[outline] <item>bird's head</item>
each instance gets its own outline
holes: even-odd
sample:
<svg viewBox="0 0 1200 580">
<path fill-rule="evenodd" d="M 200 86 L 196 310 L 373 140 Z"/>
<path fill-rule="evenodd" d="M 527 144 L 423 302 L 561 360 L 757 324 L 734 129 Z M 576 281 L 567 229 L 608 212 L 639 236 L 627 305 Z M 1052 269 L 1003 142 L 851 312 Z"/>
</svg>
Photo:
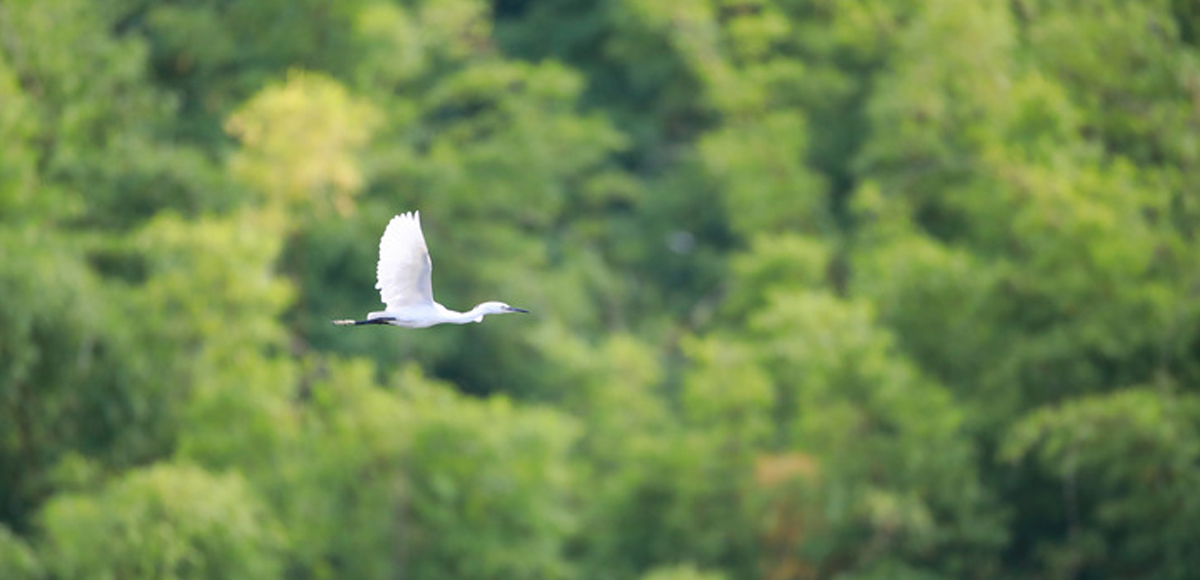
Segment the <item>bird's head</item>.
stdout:
<svg viewBox="0 0 1200 580">
<path fill-rule="evenodd" d="M 528 310 L 514 307 L 502 302 L 494 301 L 481 303 L 478 308 L 481 315 L 494 314 L 517 313 L 528 313 Z"/>
</svg>

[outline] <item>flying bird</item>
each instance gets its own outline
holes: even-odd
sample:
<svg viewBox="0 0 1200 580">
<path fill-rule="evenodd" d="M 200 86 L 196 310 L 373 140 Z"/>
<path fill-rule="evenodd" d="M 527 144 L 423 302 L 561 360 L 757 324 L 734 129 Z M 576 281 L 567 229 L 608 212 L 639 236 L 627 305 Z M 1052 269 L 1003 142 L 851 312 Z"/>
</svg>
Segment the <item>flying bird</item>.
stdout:
<svg viewBox="0 0 1200 580">
<path fill-rule="evenodd" d="M 385 306 L 384 311 L 370 312 L 364 320 L 333 320 L 335 325 L 385 324 L 410 328 L 422 328 L 445 323 L 463 324 L 482 321 L 485 315 L 509 313 L 528 313 L 528 310 L 513 307 L 503 302 L 491 301 L 481 303 L 466 312 L 457 312 L 446 308 L 433 299 L 431 284 L 432 264 L 420 225 L 419 212 L 410 212 L 394 216 L 388 224 L 380 241 L 376 288 Z"/>
</svg>

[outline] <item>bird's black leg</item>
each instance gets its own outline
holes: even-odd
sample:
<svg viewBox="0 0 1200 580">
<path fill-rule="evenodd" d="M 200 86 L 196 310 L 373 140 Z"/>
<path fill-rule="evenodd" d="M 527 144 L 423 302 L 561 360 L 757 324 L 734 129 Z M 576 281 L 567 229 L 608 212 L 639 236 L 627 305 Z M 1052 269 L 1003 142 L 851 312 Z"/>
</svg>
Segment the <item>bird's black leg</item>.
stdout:
<svg viewBox="0 0 1200 580">
<path fill-rule="evenodd" d="M 349 319 L 343 320 L 334 320 L 332 324 L 344 326 L 353 325 L 386 324 L 387 324 L 396 318 L 387 317 L 385 318 L 378 318 L 363 320 L 353 320 Z"/>
</svg>

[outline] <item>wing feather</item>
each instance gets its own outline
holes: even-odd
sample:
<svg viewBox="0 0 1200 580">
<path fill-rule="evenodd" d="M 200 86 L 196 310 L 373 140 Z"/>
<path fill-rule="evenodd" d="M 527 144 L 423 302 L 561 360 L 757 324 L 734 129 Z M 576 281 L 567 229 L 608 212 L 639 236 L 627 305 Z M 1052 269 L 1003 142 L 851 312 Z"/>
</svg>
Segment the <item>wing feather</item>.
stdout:
<svg viewBox="0 0 1200 580">
<path fill-rule="evenodd" d="M 390 221 L 380 241 L 380 250 L 377 268 L 377 288 L 388 311 L 398 311 L 409 306 L 433 304 L 431 278 L 432 265 L 419 221 L 419 212 L 411 212 L 397 215 Z"/>
</svg>

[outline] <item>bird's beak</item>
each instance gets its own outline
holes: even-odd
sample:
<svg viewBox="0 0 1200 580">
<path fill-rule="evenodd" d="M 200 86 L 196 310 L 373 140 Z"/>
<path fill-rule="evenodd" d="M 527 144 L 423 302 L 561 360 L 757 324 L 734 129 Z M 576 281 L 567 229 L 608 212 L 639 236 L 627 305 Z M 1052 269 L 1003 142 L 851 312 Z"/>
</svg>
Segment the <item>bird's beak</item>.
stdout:
<svg viewBox="0 0 1200 580">
<path fill-rule="evenodd" d="M 511 312 L 525 313 L 529 313 L 529 310 L 513 307 L 510 306 L 506 309 Z"/>
</svg>

